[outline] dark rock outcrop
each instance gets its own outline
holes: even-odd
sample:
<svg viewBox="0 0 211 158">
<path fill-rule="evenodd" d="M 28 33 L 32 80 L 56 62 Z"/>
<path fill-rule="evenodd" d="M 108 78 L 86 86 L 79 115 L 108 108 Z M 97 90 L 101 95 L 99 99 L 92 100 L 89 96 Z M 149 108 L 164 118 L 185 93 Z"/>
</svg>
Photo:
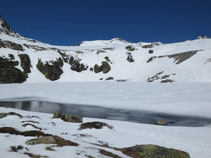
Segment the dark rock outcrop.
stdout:
<svg viewBox="0 0 211 158">
<path fill-rule="evenodd" d="M 1 40 L 0 38 L 0 48 L 7 48 L 19 51 L 24 51 L 23 47 L 22 46 L 22 45 L 9 41 Z"/>
<path fill-rule="evenodd" d="M 49 64 L 49 62 L 44 63 L 39 59 L 38 62 L 36 66 L 39 71 L 48 79 L 52 81 L 58 80 L 63 72 L 63 70 L 61 69 L 63 65 L 63 62 L 61 58 L 57 59 L 57 61 L 51 61 L 50 63 L 52 64 Z"/>
<path fill-rule="evenodd" d="M 21 54 L 17 55 L 19 56 L 21 62 L 21 66 L 26 74 L 29 73 L 31 73 L 30 66 L 31 68 L 31 62 L 30 57 L 26 54 Z"/>
<path fill-rule="evenodd" d="M 27 75 L 23 72 L 14 66 L 18 66 L 19 64 L 19 62 L 18 61 L 14 61 L 9 59 L 0 57 L 0 83 L 24 83 L 22 82 L 26 81 Z"/>
<path fill-rule="evenodd" d="M 108 73 L 111 69 L 111 67 L 108 62 L 104 61 L 102 61 L 102 65 L 100 66 L 96 64 L 94 66 L 94 72 L 97 73 L 101 72 L 106 73 Z"/>
<path fill-rule="evenodd" d="M 80 72 L 84 71 L 88 69 L 88 66 L 86 66 L 82 63 L 80 63 L 80 59 L 75 59 L 72 55 L 69 60 L 69 64 L 71 65 L 71 70 L 78 72 Z"/>
</svg>

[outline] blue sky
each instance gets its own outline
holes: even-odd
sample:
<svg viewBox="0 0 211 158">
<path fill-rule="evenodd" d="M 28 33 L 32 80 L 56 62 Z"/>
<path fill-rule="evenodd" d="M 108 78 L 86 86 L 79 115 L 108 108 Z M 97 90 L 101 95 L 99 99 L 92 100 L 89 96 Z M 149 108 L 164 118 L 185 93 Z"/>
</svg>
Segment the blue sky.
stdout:
<svg viewBox="0 0 211 158">
<path fill-rule="evenodd" d="M 194 39 L 199 35 L 206 35 L 211 36 L 211 0 L 143 0 L 66 0 L 7 0 L 5 1 L 1 1 L 0 10 L 0 14 L 4 17 L 14 30 L 24 36 L 32 38 L 55 45 L 74 45 L 86 40 L 97 40 L 101 39 L 105 40 L 119 37 L 132 42 L 137 42 L 142 41 L 149 42 L 160 41 L 164 43 L 168 43 Z"/>
</svg>

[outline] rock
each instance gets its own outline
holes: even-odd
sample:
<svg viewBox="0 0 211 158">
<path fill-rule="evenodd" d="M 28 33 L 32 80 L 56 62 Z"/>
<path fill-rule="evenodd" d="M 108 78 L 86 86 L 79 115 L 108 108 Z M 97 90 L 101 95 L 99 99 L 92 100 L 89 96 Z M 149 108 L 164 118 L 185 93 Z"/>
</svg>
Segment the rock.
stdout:
<svg viewBox="0 0 211 158">
<path fill-rule="evenodd" d="M 126 47 L 124 48 L 127 49 L 129 51 L 134 51 L 135 49 L 135 47 L 131 45 L 129 45 Z"/>
<path fill-rule="evenodd" d="M 189 154 L 183 151 L 178 150 L 174 149 L 167 148 L 155 145 L 137 145 L 135 146 L 121 149 L 122 153 L 124 153 L 124 154 L 134 158 L 190 158 Z"/>
<path fill-rule="evenodd" d="M 55 112 L 53 116 L 53 118 L 59 118 L 66 122 L 78 123 L 82 123 L 82 117 L 78 115 L 64 114 L 58 113 L 60 112 Z"/>
<path fill-rule="evenodd" d="M 48 62 L 45 64 L 39 59 L 37 64 L 36 66 L 39 71 L 48 79 L 52 81 L 58 80 L 63 72 L 62 68 L 61 70 L 62 65 L 60 60 L 55 61 L 51 61 L 51 66 Z"/>
<path fill-rule="evenodd" d="M 103 73 L 108 73 L 111 69 L 110 64 L 109 66 L 108 62 L 104 61 L 102 63 L 101 69 L 102 68 Z"/>
<path fill-rule="evenodd" d="M 101 71 L 101 66 L 100 66 L 96 64 L 94 66 L 94 72 L 97 73 L 101 72 L 102 70 Z"/>
<path fill-rule="evenodd" d="M 27 140 L 26 143 L 28 145 L 44 144 L 56 144 L 60 146 L 78 146 L 78 144 L 70 141 L 68 140 L 66 140 L 58 136 L 47 136 L 45 137 L 41 137 L 33 139 Z"/>
<path fill-rule="evenodd" d="M 3 117 L 7 117 L 7 113 L 0 113 L 0 119 L 5 118 Z"/>
<path fill-rule="evenodd" d="M 161 83 L 170 83 L 174 82 L 174 80 L 168 79 L 164 80 L 161 80 L 160 84 Z"/>
<path fill-rule="evenodd" d="M 206 39 L 210 38 L 206 35 L 201 35 L 203 36 L 198 36 L 197 39 Z"/>
<path fill-rule="evenodd" d="M 2 19 L 4 18 L 0 16 L 1 25 L 4 29 L 5 27 L 4 31 L 6 34 L 13 33 L 15 33 L 6 21 L 7 20 Z"/>
<path fill-rule="evenodd" d="M 121 157 L 111 152 L 101 149 L 100 151 L 99 149 L 100 154 L 113 158 L 124 158 L 122 157 Z"/>
<path fill-rule="evenodd" d="M 97 73 L 101 72 L 106 73 L 108 73 L 111 69 L 111 67 L 108 62 L 104 61 L 102 61 L 102 65 L 100 66 L 96 64 L 94 66 L 94 72 Z"/>
<path fill-rule="evenodd" d="M 80 72 L 84 71 L 88 69 L 88 66 L 86 66 L 82 63 L 80 63 L 80 59 L 74 59 L 74 58 L 72 55 L 69 60 L 69 64 L 71 65 L 71 70 L 78 72 Z"/>
<path fill-rule="evenodd" d="M 131 53 L 128 53 L 127 61 L 130 62 L 134 62 L 134 61 L 133 57 Z"/>
<path fill-rule="evenodd" d="M 108 56 L 105 56 L 105 60 L 108 62 L 111 62 Z"/>
<path fill-rule="evenodd" d="M 106 78 L 106 80 L 114 80 L 114 78 L 113 77 L 110 77 Z"/>
<path fill-rule="evenodd" d="M 103 80 L 103 78 L 98 79 L 101 80 Z"/>
<path fill-rule="evenodd" d="M 33 139 L 27 140 L 26 143 L 28 145 L 45 144 L 56 144 L 56 141 L 53 136 L 50 136 L 46 137 L 41 137 Z"/>
<path fill-rule="evenodd" d="M 95 70 L 93 68 L 89 68 L 91 69 L 89 70 L 93 72 Z"/>
<path fill-rule="evenodd" d="M 155 56 L 150 57 L 147 61 L 147 63 L 151 62 L 158 57 Z"/>
<path fill-rule="evenodd" d="M 159 125 L 167 125 L 169 123 L 167 121 L 163 120 L 157 120 L 156 124 Z"/>
<path fill-rule="evenodd" d="M 93 129 L 91 128 L 98 129 L 103 129 L 101 128 L 106 127 L 110 129 L 114 128 L 106 123 L 102 122 L 88 122 L 86 123 L 81 124 L 79 130 L 88 129 Z"/>
<path fill-rule="evenodd" d="M 5 133 L 15 135 L 20 135 L 28 137 L 28 136 L 32 137 L 30 136 L 38 136 L 36 137 L 43 136 L 51 136 L 48 134 L 46 134 L 41 131 L 32 130 L 30 131 L 25 131 L 21 132 L 23 131 L 18 131 L 15 129 L 11 127 L 1 127 L 0 129 L 0 133 Z"/>
<path fill-rule="evenodd" d="M 15 60 L 15 58 L 13 54 L 8 54 L 8 55 L 10 59 L 11 60 Z"/>
<path fill-rule="evenodd" d="M 23 146 L 21 145 L 16 146 L 18 147 L 14 146 L 10 146 L 11 151 L 14 152 L 18 152 L 18 150 L 22 150 L 23 148 Z"/>
<path fill-rule="evenodd" d="M 153 44 L 150 44 L 142 46 L 142 48 L 153 48 L 155 46 Z"/>
<path fill-rule="evenodd" d="M 0 83 L 24 83 L 22 82 L 26 81 L 27 75 L 26 76 L 24 72 L 23 72 L 14 66 L 18 66 L 19 64 L 19 62 L 17 61 L 13 61 L 6 58 L 4 58 L 0 57 Z"/>
<path fill-rule="evenodd" d="M 154 51 L 153 50 L 149 50 L 148 54 L 149 52 L 149 54 L 153 54 Z"/>
<path fill-rule="evenodd" d="M 22 46 L 22 45 L 14 43 L 14 42 L 2 40 L 0 38 L 0 48 L 7 48 L 19 51 L 24 51 L 23 47 Z"/>
<path fill-rule="evenodd" d="M 31 61 L 28 55 L 26 54 L 20 54 L 18 55 L 21 61 L 21 66 L 26 74 L 29 73 L 31 73 L 30 66 L 31 68 Z"/>
</svg>

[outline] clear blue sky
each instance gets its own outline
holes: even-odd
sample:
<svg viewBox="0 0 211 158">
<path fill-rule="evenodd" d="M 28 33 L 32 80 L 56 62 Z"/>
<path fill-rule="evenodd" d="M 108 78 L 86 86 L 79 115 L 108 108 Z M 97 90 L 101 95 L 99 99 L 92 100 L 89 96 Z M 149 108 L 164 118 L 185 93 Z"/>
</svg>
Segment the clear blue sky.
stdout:
<svg viewBox="0 0 211 158">
<path fill-rule="evenodd" d="M 84 40 L 112 39 L 118 37 L 133 42 L 144 41 L 148 42 L 159 41 L 166 43 L 195 39 L 199 35 L 206 35 L 211 36 L 211 0 L 128 0 L 5 0 L 0 2 L 0 14 L 4 17 L 14 30 L 24 36 L 32 38 L 52 44 L 61 45 L 74 45 L 79 43 Z"/>
</svg>

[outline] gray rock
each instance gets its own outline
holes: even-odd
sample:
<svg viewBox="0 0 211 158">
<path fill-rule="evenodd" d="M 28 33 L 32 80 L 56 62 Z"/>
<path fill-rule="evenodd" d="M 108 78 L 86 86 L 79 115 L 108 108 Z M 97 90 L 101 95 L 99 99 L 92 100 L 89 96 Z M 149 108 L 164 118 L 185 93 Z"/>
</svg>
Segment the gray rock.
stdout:
<svg viewBox="0 0 211 158">
<path fill-rule="evenodd" d="M 82 123 L 82 117 L 78 115 L 64 114 L 58 113 L 60 112 L 55 112 L 53 116 L 53 118 L 59 118 L 66 122 L 78 123 Z"/>
<path fill-rule="evenodd" d="M 28 145 L 45 144 L 56 144 L 56 141 L 53 136 L 49 136 L 45 137 L 41 137 L 33 139 L 27 140 L 26 143 Z"/>
</svg>

